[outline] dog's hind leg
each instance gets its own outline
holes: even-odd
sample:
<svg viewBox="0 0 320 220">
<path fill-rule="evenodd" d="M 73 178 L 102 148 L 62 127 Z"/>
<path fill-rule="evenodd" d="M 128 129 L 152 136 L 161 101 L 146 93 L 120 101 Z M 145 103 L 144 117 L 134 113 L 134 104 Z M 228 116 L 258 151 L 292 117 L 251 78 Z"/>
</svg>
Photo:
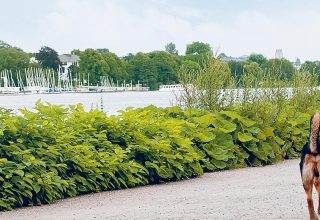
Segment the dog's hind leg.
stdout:
<svg viewBox="0 0 320 220">
<path fill-rule="evenodd" d="M 311 182 L 307 182 L 309 183 L 304 184 L 304 188 L 306 193 L 307 199 L 308 209 L 310 217 L 310 220 L 318 220 L 317 214 L 315 213 L 313 201 L 312 196 L 312 191 L 313 183 Z"/>
<path fill-rule="evenodd" d="M 307 156 L 306 157 L 304 160 L 304 162 L 302 170 L 302 176 L 303 186 L 305 190 L 307 199 L 308 209 L 310 217 L 310 220 L 318 220 L 317 214 L 315 213 L 313 201 L 312 196 L 312 191 L 314 180 L 315 175 L 314 174 L 316 163 L 311 160 L 314 158 Z"/>
<path fill-rule="evenodd" d="M 318 207 L 317 211 L 320 216 L 320 182 L 318 178 L 314 178 L 314 185 L 318 194 Z"/>
<path fill-rule="evenodd" d="M 316 159 L 316 167 L 314 181 L 314 185 L 316 189 L 318 196 L 318 207 L 317 211 L 320 216 L 320 181 L 319 177 L 320 163 L 320 156 L 317 156 Z"/>
</svg>

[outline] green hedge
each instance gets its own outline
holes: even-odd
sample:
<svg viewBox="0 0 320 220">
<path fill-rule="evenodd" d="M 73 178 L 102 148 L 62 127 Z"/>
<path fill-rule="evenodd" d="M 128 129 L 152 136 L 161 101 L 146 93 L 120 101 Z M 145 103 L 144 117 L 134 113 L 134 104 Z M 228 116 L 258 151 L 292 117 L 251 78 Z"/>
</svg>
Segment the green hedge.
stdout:
<svg viewBox="0 0 320 220">
<path fill-rule="evenodd" d="M 270 164 L 285 158 L 295 158 L 307 140 L 310 114 L 299 114 L 284 116 L 278 127 L 267 127 L 250 119 L 231 111 L 222 111 L 218 113 L 213 113 L 197 110 L 182 110 L 176 107 L 162 109 L 152 106 L 135 110 L 128 109 L 117 116 L 107 117 L 104 113 L 94 110 L 86 113 L 81 105 L 66 107 L 38 103 L 33 111 L 22 110 L 17 115 L 6 109 L 0 109 L 0 210 L 7 210 L 16 207 L 51 203 L 58 199 L 75 196 L 80 194 L 131 187 L 167 181 L 174 181 L 200 175 L 206 171 L 212 171 L 249 166 L 256 166 Z"/>
</svg>

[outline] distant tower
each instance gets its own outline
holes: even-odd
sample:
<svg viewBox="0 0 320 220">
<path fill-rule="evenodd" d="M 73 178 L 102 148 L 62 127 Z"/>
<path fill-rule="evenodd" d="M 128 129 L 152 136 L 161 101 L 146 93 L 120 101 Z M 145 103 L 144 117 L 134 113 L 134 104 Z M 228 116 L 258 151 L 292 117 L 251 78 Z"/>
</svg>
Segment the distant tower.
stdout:
<svg viewBox="0 0 320 220">
<path fill-rule="evenodd" d="M 276 49 L 275 56 L 276 59 L 282 59 L 283 57 L 283 53 L 282 49 Z"/>
<path fill-rule="evenodd" d="M 295 68 L 299 70 L 301 67 L 301 62 L 299 58 L 298 57 L 294 63 L 293 63 Z"/>
</svg>

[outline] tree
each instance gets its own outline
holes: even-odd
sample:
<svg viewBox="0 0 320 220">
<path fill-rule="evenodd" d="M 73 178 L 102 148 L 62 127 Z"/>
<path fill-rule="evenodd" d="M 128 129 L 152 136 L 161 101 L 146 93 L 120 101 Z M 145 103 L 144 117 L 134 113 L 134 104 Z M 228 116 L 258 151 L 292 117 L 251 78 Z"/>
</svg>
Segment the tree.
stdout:
<svg viewBox="0 0 320 220">
<path fill-rule="evenodd" d="M 244 73 L 244 65 L 247 63 L 243 62 L 232 61 L 228 62 L 228 66 L 229 66 L 231 73 L 232 76 L 236 78 L 234 79 L 240 80 L 242 76 Z"/>
<path fill-rule="evenodd" d="M 73 53 L 80 55 L 79 70 L 80 73 L 87 78 L 89 73 L 90 75 L 89 77 L 90 83 L 95 84 L 99 83 L 102 77 L 108 77 L 114 80 L 127 80 L 128 78 L 125 61 L 123 61 L 115 54 L 106 50 L 101 50 L 87 49 L 83 52 L 74 49 Z"/>
<path fill-rule="evenodd" d="M 102 52 L 104 59 L 105 59 L 108 66 L 109 66 L 107 74 L 110 77 L 114 80 L 128 80 L 128 75 L 126 69 L 125 62 L 120 59 L 117 55 L 111 52 L 104 52 L 103 54 Z"/>
<path fill-rule="evenodd" d="M 189 55 L 204 54 L 209 55 L 213 55 L 212 49 L 210 45 L 211 44 L 200 42 L 194 42 L 192 43 L 187 45 L 186 49 L 186 53 L 184 54 Z"/>
<path fill-rule="evenodd" d="M 183 60 L 181 63 L 181 67 L 184 66 L 182 67 L 186 70 L 185 71 L 190 73 L 199 72 L 201 69 L 200 65 L 196 62 L 189 60 Z"/>
<path fill-rule="evenodd" d="M 252 75 L 256 78 L 259 79 L 261 79 L 263 72 L 262 68 L 260 67 L 258 63 L 254 62 L 249 62 L 251 63 L 246 64 L 243 66 L 244 72 L 244 73 Z"/>
<path fill-rule="evenodd" d="M 306 61 L 302 64 L 301 69 L 302 69 L 306 70 L 311 73 L 315 73 L 319 75 L 320 75 L 320 62 L 318 61 Z"/>
<path fill-rule="evenodd" d="M 255 62 L 250 62 L 244 65 L 244 74 L 241 78 L 240 82 L 243 87 L 246 88 L 253 86 L 254 87 L 259 86 L 258 84 L 263 78 L 263 71 L 259 64 Z"/>
<path fill-rule="evenodd" d="M 139 83 L 145 84 L 149 86 L 151 90 L 153 90 L 157 88 L 157 71 L 155 66 L 152 62 L 150 56 L 149 58 L 148 54 L 142 53 L 140 52 L 130 58 L 127 64 L 127 71 L 129 75 L 129 79 L 130 77 L 136 84 L 139 80 Z"/>
<path fill-rule="evenodd" d="M 50 68 L 56 70 L 58 70 L 60 63 L 60 61 L 58 57 L 58 53 L 53 49 L 49 47 L 45 46 L 43 46 L 36 55 L 36 58 L 39 62 L 44 68 Z"/>
<path fill-rule="evenodd" d="M 265 64 L 267 62 L 267 58 L 261 54 L 251 54 L 248 59 L 248 61 L 255 62 L 261 66 Z"/>
<path fill-rule="evenodd" d="M 109 49 L 105 48 L 100 48 L 96 50 L 100 52 L 103 53 L 110 52 Z"/>
<path fill-rule="evenodd" d="M 188 107 L 198 107 L 209 110 L 214 111 L 219 111 L 227 102 L 229 106 L 233 101 L 233 97 L 231 93 L 224 89 L 229 90 L 235 88 L 235 82 L 231 74 L 230 70 L 228 66 L 225 62 L 219 60 L 212 57 L 209 58 L 204 66 L 200 71 L 195 74 L 189 71 L 182 66 L 179 75 L 182 83 L 185 87 L 185 91 L 181 95 L 182 103 Z M 186 86 L 191 83 L 194 87 Z M 221 93 L 221 89 L 226 92 Z"/>
<path fill-rule="evenodd" d="M 163 84 L 173 84 L 178 82 L 177 69 L 178 68 L 177 63 L 176 56 L 167 53 L 162 51 L 158 51 L 148 54 L 151 59 L 151 64 L 156 68 L 157 76 L 157 82 Z"/>
<path fill-rule="evenodd" d="M 293 65 L 289 60 L 283 59 L 269 59 L 265 65 L 264 64 L 265 71 L 267 71 L 279 74 L 281 76 L 280 79 L 283 80 L 291 80 L 295 71 L 295 69 Z"/>
<path fill-rule="evenodd" d="M 84 51 L 79 53 L 80 60 L 79 63 L 79 71 L 84 78 L 87 79 L 89 74 L 89 78 L 90 84 L 94 85 L 100 82 L 101 75 L 102 76 L 108 76 L 108 72 L 110 71 L 110 68 L 103 54 L 96 50 L 92 49 L 87 49 Z"/>
<path fill-rule="evenodd" d="M 315 74 L 318 76 L 318 82 L 320 82 L 320 62 L 318 61 L 306 61 L 302 64 L 301 69 L 304 70 L 305 70 L 312 74 L 314 73 Z"/>
<path fill-rule="evenodd" d="M 23 70 L 23 69 L 28 67 L 30 56 L 29 54 L 22 51 L 18 50 L 15 48 L 0 48 L 0 71 L 1 71 L 5 69 L 17 71 L 18 70 Z"/>
<path fill-rule="evenodd" d="M 165 51 L 171 54 L 179 55 L 178 54 L 178 50 L 176 49 L 176 45 L 174 43 L 170 42 L 171 43 L 166 44 L 165 49 Z"/>
<path fill-rule="evenodd" d="M 228 56 L 224 53 L 220 53 L 217 57 L 217 59 L 221 60 L 227 57 Z"/>
</svg>

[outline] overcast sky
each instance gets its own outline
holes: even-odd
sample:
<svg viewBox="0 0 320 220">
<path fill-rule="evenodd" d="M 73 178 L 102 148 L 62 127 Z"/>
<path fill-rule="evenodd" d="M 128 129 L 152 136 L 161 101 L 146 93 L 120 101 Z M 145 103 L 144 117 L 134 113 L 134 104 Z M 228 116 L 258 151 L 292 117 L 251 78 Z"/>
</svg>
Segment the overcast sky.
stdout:
<svg viewBox="0 0 320 220">
<path fill-rule="evenodd" d="M 26 0 L 0 0 L 0 39 L 30 52 L 38 51 L 42 45 L 50 46 L 60 53 L 69 53 L 72 49 L 99 48 L 107 48 L 120 56 L 141 51 L 148 52 L 155 50 L 163 50 L 166 43 L 171 42 L 175 43 L 180 54 L 184 53 L 186 44 L 195 41 L 207 42 L 217 51 L 233 56 L 239 56 L 254 53 L 261 53 L 270 58 L 274 57 L 275 50 L 281 48 L 288 59 L 294 60 L 298 57 L 303 60 L 320 60 L 320 0 L 314 0 L 176 0 Z"/>
</svg>

